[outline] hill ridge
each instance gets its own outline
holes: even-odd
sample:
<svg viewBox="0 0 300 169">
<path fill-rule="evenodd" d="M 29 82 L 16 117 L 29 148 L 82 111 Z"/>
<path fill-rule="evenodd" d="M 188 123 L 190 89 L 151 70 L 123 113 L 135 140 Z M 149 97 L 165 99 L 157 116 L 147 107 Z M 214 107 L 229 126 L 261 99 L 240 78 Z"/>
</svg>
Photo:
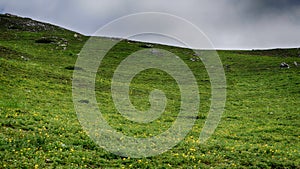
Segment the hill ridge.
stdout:
<svg viewBox="0 0 300 169">
<path fill-rule="evenodd" d="M 0 29 L 23 31 L 35 32 L 48 31 L 53 31 L 58 29 L 61 30 L 67 30 L 67 29 L 61 27 L 53 24 L 35 20 L 27 17 L 23 17 L 16 15 L 8 13 L 4 13 L 6 14 L 0 14 Z M 68 31 L 74 32 L 75 31 L 68 30 Z"/>
</svg>

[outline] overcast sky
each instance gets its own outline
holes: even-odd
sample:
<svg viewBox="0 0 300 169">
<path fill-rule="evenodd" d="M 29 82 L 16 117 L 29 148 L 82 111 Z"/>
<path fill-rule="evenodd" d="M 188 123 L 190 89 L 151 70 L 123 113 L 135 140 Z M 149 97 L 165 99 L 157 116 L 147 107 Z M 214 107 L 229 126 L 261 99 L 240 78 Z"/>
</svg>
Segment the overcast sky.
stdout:
<svg viewBox="0 0 300 169">
<path fill-rule="evenodd" d="M 97 30 L 108 23 L 118 18 L 123 16 L 140 12 L 162 12 L 171 14 L 183 18 L 192 23 L 202 30 L 211 41 L 216 48 L 229 49 L 247 49 L 287 47 L 300 47 L 300 0 L 220 0 L 218 1 L 206 0 L 112 0 L 0 0 L 0 13 L 10 13 L 52 23 L 85 34 L 92 34 Z M 175 29 L 180 33 L 189 31 L 178 25 L 178 29 Z M 147 25 L 147 20 L 140 24 Z M 122 33 L 122 25 L 118 30 Z"/>
</svg>

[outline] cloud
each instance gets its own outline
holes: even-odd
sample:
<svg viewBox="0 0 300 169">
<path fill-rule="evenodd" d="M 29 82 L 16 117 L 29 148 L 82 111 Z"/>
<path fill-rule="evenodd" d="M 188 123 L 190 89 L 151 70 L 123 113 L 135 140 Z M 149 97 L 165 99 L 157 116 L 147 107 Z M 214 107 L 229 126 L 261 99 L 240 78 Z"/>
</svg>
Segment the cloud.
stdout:
<svg viewBox="0 0 300 169">
<path fill-rule="evenodd" d="M 234 0 L 236 3 L 235 11 L 236 9 L 236 16 L 238 16 L 235 20 L 237 38 L 235 44 L 240 44 L 247 48 L 251 47 L 254 48 L 285 47 L 295 47 L 300 45 L 300 41 L 297 39 L 300 39 L 300 1 L 292 0 L 279 0 L 275 1 L 271 0 L 258 0 L 244 1 Z"/>
<path fill-rule="evenodd" d="M 217 48 L 245 48 L 249 49 L 254 48 L 291 47 L 300 46 L 300 0 L 251 0 L 247 1 L 241 0 L 224 0 L 216 2 L 209 0 L 185 0 L 187 1 L 175 0 L 171 1 L 157 0 L 148 1 L 144 0 L 66 0 L 63 1 L 59 0 L 28 0 L 24 1 L 10 0 L 0 0 L 0 11 L 12 13 L 19 15 L 33 18 L 39 20 L 49 22 L 86 34 L 91 34 L 104 25 L 122 16 L 140 12 L 160 12 L 169 13 L 186 19 L 194 24 L 202 30 L 211 40 Z M 178 33 L 186 33 L 190 36 L 188 31 L 179 28 L 167 28 L 171 31 L 178 31 Z M 141 24 L 146 25 L 150 23 L 145 20 Z M 122 26 L 120 26 L 118 31 L 122 32 Z"/>
</svg>

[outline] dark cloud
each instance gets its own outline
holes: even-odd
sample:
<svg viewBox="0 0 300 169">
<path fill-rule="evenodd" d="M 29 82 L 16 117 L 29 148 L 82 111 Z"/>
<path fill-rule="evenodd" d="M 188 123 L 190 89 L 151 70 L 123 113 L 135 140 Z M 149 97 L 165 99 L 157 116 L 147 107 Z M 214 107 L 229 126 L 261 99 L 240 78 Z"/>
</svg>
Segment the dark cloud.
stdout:
<svg viewBox="0 0 300 169">
<path fill-rule="evenodd" d="M 8 12 L 60 25 L 85 34 L 91 34 L 104 25 L 122 16 L 139 12 L 163 12 L 172 14 L 186 19 L 194 24 L 202 30 L 211 40 L 217 48 L 245 48 L 249 49 L 254 48 L 293 47 L 300 46 L 300 0 L 224 0 L 216 2 L 209 0 L 188 0 L 184 1 L 178 0 L 169 1 L 155 0 L 150 1 L 142 0 L 59 0 L 28 0 L 24 1 L 10 0 L 0 0 L 0 10 L 3 9 L 2 12 Z M 186 33 L 188 37 L 192 37 L 187 30 L 180 29 L 180 25 L 179 28 L 162 27 L 159 29 L 170 29 L 170 31 L 178 31 L 178 33 Z M 148 26 L 149 23 L 145 19 L 141 24 Z M 117 31 L 123 32 L 122 25 Z"/>
<path fill-rule="evenodd" d="M 247 12 L 259 14 L 268 13 L 275 13 L 288 12 L 295 9 L 295 8 L 299 8 L 300 4 L 300 1 L 298 0 L 256 0 L 246 1 L 236 0 L 239 5 L 244 6 L 244 8 L 248 9 L 249 10 L 245 12 Z"/>
<path fill-rule="evenodd" d="M 238 7 L 240 11 L 239 10 L 240 17 L 254 22 L 261 19 L 278 17 L 286 15 L 290 21 L 300 24 L 299 12 L 300 6 L 300 1 L 298 0 L 258 0 L 244 1 L 236 0 L 237 7 Z"/>
</svg>

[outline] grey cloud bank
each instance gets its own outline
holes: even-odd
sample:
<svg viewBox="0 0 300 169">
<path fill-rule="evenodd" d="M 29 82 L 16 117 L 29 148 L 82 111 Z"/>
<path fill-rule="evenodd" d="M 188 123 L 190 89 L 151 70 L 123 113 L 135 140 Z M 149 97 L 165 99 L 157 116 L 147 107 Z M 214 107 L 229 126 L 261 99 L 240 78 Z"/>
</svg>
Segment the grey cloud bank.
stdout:
<svg viewBox="0 0 300 169">
<path fill-rule="evenodd" d="M 219 1 L 199 0 L 188 0 L 184 1 L 176 0 L 171 1 L 159 0 L 146 1 L 144 0 L 63 0 L 28 0 L 24 1 L 10 0 L 0 0 L 0 13 L 11 13 L 55 24 L 89 35 L 108 23 L 118 18 L 123 16 L 140 12 L 160 12 L 167 13 L 184 18 L 195 25 L 205 33 L 217 49 L 246 49 L 261 48 L 294 47 L 300 47 L 300 0 L 223 0 Z M 189 34 L 188 30 L 180 29 L 180 25 L 178 28 L 169 31 L 185 32 Z M 141 24 L 148 25 L 146 18 Z M 122 25 L 117 31 L 123 32 Z M 168 43 L 162 38 L 160 43 Z M 108 31 L 107 36 L 112 36 Z"/>
</svg>

